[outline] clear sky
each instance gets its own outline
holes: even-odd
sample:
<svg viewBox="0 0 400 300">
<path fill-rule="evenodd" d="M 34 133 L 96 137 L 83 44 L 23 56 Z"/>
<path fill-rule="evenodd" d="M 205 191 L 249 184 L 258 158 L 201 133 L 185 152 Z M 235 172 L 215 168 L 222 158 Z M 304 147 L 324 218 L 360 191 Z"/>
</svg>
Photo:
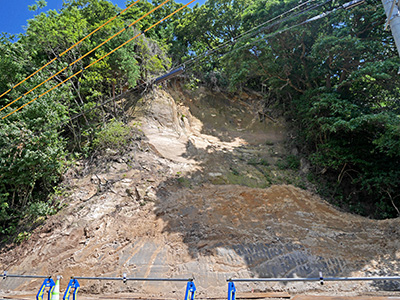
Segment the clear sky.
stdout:
<svg viewBox="0 0 400 300">
<path fill-rule="evenodd" d="M 33 18 L 38 12 L 33 12 L 29 11 L 28 6 L 35 4 L 36 0 L 0 0 L 1 7 L 0 12 L 0 32 L 5 32 L 13 34 L 22 33 L 24 32 L 24 28 L 27 24 L 27 20 Z M 62 6 L 63 0 L 47 0 L 47 7 L 38 13 L 52 9 L 60 9 Z M 121 8 L 125 8 L 127 6 L 125 4 L 126 0 L 108 0 L 117 5 Z M 176 2 L 185 4 L 191 0 L 175 0 Z M 197 0 L 193 5 L 197 3 L 200 4 L 204 4 L 205 0 Z"/>
</svg>

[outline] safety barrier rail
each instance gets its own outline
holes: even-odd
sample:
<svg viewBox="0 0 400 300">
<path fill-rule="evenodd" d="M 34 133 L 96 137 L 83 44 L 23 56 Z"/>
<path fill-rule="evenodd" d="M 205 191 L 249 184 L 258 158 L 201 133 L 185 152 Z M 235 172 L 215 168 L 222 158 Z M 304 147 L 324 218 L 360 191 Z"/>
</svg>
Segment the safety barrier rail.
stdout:
<svg viewBox="0 0 400 300">
<path fill-rule="evenodd" d="M 80 287 L 78 280 L 94 280 L 117 281 L 122 281 L 123 283 L 127 283 L 127 281 L 142 281 L 165 282 L 187 282 L 184 300 L 194 300 L 195 298 L 196 288 L 194 282 L 194 278 L 134 278 L 128 277 L 124 273 L 122 277 L 71 277 L 63 296 L 63 300 L 70 300 L 72 294 L 72 300 L 77 300 L 77 294 Z M 5 271 L 3 275 L 3 280 L 8 278 L 23 278 L 40 279 L 45 278 L 36 296 L 36 300 L 43 300 L 46 288 L 49 288 L 48 293 L 48 300 L 59 300 L 59 289 L 61 276 L 57 276 L 57 280 L 55 283 L 51 276 L 27 275 L 23 275 L 9 274 Z"/>
<path fill-rule="evenodd" d="M 7 277 L 14 278 L 30 278 L 34 279 L 35 278 L 39 279 L 46 278 L 50 278 L 51 276 L 32 275 L 20 275 L 8 274 L 6 270 L 3 274 L 3 279 L 6 279 Z"/>
<path fill-rule="evenodd" d="M 319 277 L 305 278 L 233 278 L 227 279 L 228 285 L 228 300 L 236 300 L 236 291 L 235 282 L 305 282 L 316 281 L 323 285 L 325 281 L 391 281 L 396 280 L 400 281 L 400 276 L 389 276 L 367 277 L 323 277 L 322 272 L 320 272 Z M 123 283 L 127 283 L 127 281 L 142 281 L 165 282 L 187 282 L 185 296 L 184 300 L 194 300 L 195 298 L 196 288 L 194 282 L 194 278 L 143 278 L 129 277 L 125 274 L 121 277 L 87 277 L 83 276 L 79 277 L 71 277 L 71 278 L 63 296 L 63 300 L 70 300 L 70 296 L 72 295 L 72 300 L 77 300 L 77 294 L 80 287 L 78 280 L 94 280 L 117 281 L 122 281 Z M 38 278 L 40 279 L 45 278 L 36 297 L 37 300 L 43 300 L 43 296 L 46 288 L 49 288 L 48 295 L 48 300 L 59 300 L 59 283 L 61 276 L 57 276 L 57 280 L 56 282 L 49 276 L 27 275 L 23 275 L 9 274 L 5 271 L 2 279 L 11 278 Z"/>
<path fill-rule="evenodd" d="M 192 281 L 195 279 L 189 278 L 190 279 L 172 278 L 132 278 L 126 277 L 126 275 L 122 276 L 124 277 L 73 277 L 74 279 L 85 280 L 106 280 L 110 281 L 115 280 L 122 280 L 123 282 L 130 281 L 174 281 L 183 282 Z"/>
<path fill-rule="evenodd" d="M 229 279 L 226 281 L 231 282 L 287 282 L 304 281 L 302 282 L 311 281 L 320 281 L 321 285 L 325 281 L 375 281 L 380 280 L 378 281 L 385 280 L 400 280 L 400 276 L 377 277 L 329 277 L 325 278 L 321 276 L 320 277 L 312 278 L 259 278 L 237 279 Z"/>
<path fill-rule="evenodd" d="M 235 279 L 233 278 L 227 279 L 228 285 L 228 300 L 236 300 L 236 288 L 234 282 L 300 282 L 319 281 L 322 286 L 325 281 L 368 281 L 399 280 L 400 282 L 400 276 L 373 277 L 328 277 L 324 278 L 321 271 L 319 277 L 311 278 L 247 278 Z"/>
</svg>

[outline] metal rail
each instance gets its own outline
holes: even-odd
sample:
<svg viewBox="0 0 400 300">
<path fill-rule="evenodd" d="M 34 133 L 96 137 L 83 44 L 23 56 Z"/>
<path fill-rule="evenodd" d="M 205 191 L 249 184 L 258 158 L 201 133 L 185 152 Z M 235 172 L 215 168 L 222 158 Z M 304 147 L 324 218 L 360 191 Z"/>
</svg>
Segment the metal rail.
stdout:
<svg viewBox="0 0 400 300">
<path fill-rule="evenodd" d="M 131 278 L 127 277 L 123 276 L 125 277 L 72 277 L 73 279 L 82 280 L 117 280 L 115 281 L 121 280 L 125 282 L 126 281 L 166 281 L 185 282 L 192 281 L 195 279 L 191 278 L 187 279 L 179 278 Z"/>
<path fill-rule="evenodd" d="M 322 276 L 322 272 L 319 272 L 320 277 L 310 278 L 252 278 L 232 279 L 234 278 L 227 279 L 228 283 L 228 300 L 236 300 L 236 288 L 234 282 L 296 282 L 303 281 L 301 282 L 312 281 L 319 281 L 322 286 L 325 281 L 364 281 L 387 280 L 400 280 L 400 276 L 376 277 L 329 277 L 325 278 Z"/>
<path fill-rule="evenodd" d="M 3 277 L 3 279 L 5 279 L 9 277 L 12 278 L 37 278 L 42 279 L 51 278 L 51 276 L 32 275 L 21 275 L 11 274 L 7 274 L 7 272 L 4 272 Z"/>
<path fill-rule="evenodd" d="M 292 282 L 305 281 L 366 281 L 389 280 L 400 280 L 400 276 L 377 277 L 327 277 L 325 278 L 321 276 L 322 277 L 310 278 L 250 278 L 236 279 L 230 278 L 232 279 L 227 279 L 227 282 L 287 282 L 294 281 Z"/>
</svg>

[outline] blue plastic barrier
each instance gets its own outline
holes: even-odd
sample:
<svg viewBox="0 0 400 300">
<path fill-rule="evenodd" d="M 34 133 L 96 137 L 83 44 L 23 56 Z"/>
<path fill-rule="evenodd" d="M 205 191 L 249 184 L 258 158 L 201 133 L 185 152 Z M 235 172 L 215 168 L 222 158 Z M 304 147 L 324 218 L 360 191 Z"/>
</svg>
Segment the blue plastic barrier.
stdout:
<svg viewBox="0 0 400 300">
<path fill-rule="evenodd" d="M 45 279 L 39 290 L 39 291 L 36 296 L 36 299 L 39 300 L 43 300 L 44 296 L 44 295 L 46 288 L 49 288 L 48 295 L 48 300 L 51 300 L 51 294 L 55 286 L 55 283 L 53 279 L 49 278 Z"/>
<path fill-rule="evenodd" d="M 71 290 L 74 289 L 72 295 L 72 300 L 77 300 L 77 295 L 80 285 L 77 279 L 71 278 L 68 285 L 63 297 L 63 300 L 69 300 L 71 295 Z"/>
</svg>

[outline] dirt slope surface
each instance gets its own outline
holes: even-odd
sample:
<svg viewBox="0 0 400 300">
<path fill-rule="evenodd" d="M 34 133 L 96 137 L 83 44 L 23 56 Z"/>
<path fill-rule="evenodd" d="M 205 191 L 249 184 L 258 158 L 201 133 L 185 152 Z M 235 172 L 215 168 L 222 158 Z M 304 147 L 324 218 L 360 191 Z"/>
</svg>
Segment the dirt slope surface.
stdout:
<svg viewBox="0 0 400 300">
<path fill-rule="evenodd" d="M 36 230 L 28 241 L 0 255 L 0 267 L 14 274 L 63 275 L 62 290 L 71 276 L 121 276 L 124 272 L 129 277 L 159 277 L 188 278 L 194 276 L 199 296 L 220 296 L 226 294 L 226 278 L 257 277 L 316 277 L 321 270 L 325 276 L 393 275 L 399 272 L 400 246 L 400 220 L 376 221 L 340 212 L 310 192 L 283 183 L 288 180 L 299 183 L 303 174 L 279 169 L 279 163 L 288 152 L 285 148 L 286 132 L 283 124 L 266 119 L 260 121 L 259 111 L 246 93 L 229 98 L 201 89 L 191 94 L 177 88 L 168 92 L 157 90 L 126 113 L 133 115 L 132 126 L 140 126 L 144 138 L 136 141 L 125 153 L 116 153 L 110 150 L 106 156 L 97 158 L 90 164 L 82 162 L 65 178 L 70 187 L 67 207 Z M 317 292 L 322 295 L 346 293 L 352 295 L 400 289 L 398 283 L 354 283 L 340 284 L 330 283 L 320 287 L 317 283 L 269 284 L 237 284 L 238 291 L 287 291 L 291 293 Z M 120 292 L 140 293 L 155 297 L 183 297 L 185 284 L 179 283 L 81 281 L 82 291 L 90 294 Z M 9 278 L 0 283 L 1 292 L 35 290 L 42 284 L 37 280 L 18 280 Z"/>
</svg>

